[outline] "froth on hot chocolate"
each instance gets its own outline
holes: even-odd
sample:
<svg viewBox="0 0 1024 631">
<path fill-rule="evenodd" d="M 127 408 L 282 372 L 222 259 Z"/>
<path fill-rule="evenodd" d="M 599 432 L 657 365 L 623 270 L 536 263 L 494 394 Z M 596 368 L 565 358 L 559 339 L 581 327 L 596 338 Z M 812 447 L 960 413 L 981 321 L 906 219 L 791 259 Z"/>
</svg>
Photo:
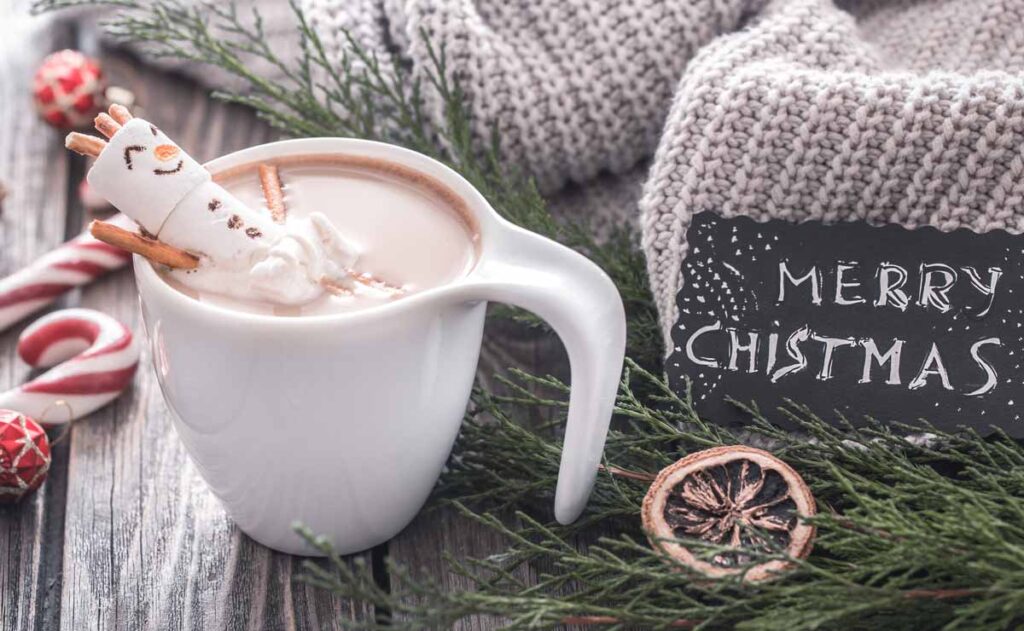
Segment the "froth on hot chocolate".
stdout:
<svg viewBox="0 0 1024 631">
<path fill-rule="evenodd" d="M 333 155 L 286 156 L 269 162 L 279 168 L 289 217 L 299 219 L 320 212 L 359 254 L 354 271 L 361 279 L 303 304 L 291 305 L 233 297 L 220 292 L 196 290 L 183 280 L 183 272 L 160 273 L 172 286 L 198 300 L 231 309 L 268 315 L 301 316 L 348 312 L 383 304 L 453 281 L 471 271 L 479 251 L 479 232 L 463 199 L 434 178 L 389 161 L 357 156 Z M 256 162 L 214 174 L 214 180 L 250 208 L 266 210 Z"/>
</svg>

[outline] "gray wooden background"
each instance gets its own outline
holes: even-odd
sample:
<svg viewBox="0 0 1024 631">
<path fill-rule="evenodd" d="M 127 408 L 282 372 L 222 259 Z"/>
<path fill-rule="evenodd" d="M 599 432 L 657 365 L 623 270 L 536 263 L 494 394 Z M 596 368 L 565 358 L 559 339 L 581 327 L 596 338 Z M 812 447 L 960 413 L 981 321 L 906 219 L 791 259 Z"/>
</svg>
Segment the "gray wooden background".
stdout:
<svg viewBox="0 0 1024 631">
<path fill-rule="evenodd" d="M 248 539 L 233 526 L 194 469 L 173 430 L 152 371 L 147 345 L 134 386 L 113 404 L 76 423 L 67 438 L 55 448 L 52 468 L 43 489 L 19 504 L 0 508 L 0 628 L 5 630 L 184 629 L 342 629 L 345 621 L 375 615 L 364 605 L 337 598 L 297 581 L 300 558 L 273 552 Z M 62 147 L 62 134 L 45 126 L 32 112 L 30 76 L 45 53 L 80 43 L 75 27 L 26 16 L 22 2 L 0 5 L 0 178 L 9 190 L 0 219 L 0 275 L 9 274 L 81 230 L 87 220 L 74 193 L 85 164 Z M 211 101 L 206 92 L 185 80 L 151 70 L 124 54 L 105 52 L 102 57 L 112 82 L 133 89 L 149 117 L 201 161 L 274 138 L 274 133 L 245 110 Z M 387 576 L 382 561 L 386 555 L 442 582 L 447 588 L 465 587 L 459 578 L 444 572 L 442 554 L 479 556 L 502 549 L 495 535 L 450 513 L 436 512 L 422 515 L 392 542 L 361 555 L 377 569 L 379 581 L 397 588 L 398 578 Z M 122 270 L 64 298 L 57 306 L 85 306 L 111 313 L 143 334 L 132 275 Z M 491 326 L 481 371 L 488 375 L 514 357 L 535 365 L 560 359 L 558 345 L 494 332 Z M 0 389 L 24 382 L 31 372 L 15 355 L 16 336 L 31 318 L 0 334 Z M 495 620 L 469 619 L 459 629 L 490 629 L 498 626 Z"/>
</svg>

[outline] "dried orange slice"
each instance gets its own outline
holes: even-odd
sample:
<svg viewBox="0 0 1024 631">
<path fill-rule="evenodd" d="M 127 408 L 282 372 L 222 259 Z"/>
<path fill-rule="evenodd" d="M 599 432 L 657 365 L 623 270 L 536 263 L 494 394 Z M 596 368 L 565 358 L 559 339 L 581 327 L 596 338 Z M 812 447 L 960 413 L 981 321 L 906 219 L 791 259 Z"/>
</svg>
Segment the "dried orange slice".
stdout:
<svg viewBox="0 0 1024 631">
<path fill-rule="evenodd" d="M 691 454 L 662 470 L 649 489 L 642 506 L 643 526 L 654 547 L 662 549 L 679 562 L 713 578 L 744 573 L 744 580 L 759 581 L 772 578 L 788 569 L 791 563 L 785 560 L 775 560 L 754 564 L 752 553 L 785 550 L 791 558 L 804 558 L 810 553 L 816 529 L 803 519 L 816 514 L 815 501 L 802 477 L 787 464 L 764 450 L 739 445 L 713 448 Z M 706 554 L 694 553 L 684 545 L 688 538 L 728 547 L 730 551 L 717 553 L 709 559 Z"/>
</svg>

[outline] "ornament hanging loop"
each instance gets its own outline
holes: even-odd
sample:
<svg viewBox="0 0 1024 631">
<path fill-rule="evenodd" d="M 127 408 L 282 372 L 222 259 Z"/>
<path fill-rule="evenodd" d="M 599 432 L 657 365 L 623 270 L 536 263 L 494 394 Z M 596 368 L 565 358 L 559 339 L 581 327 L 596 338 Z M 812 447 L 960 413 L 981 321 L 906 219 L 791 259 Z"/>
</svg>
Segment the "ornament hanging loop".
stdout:
<svg viewBox="0 0 1024 631">
<path fill-rule="evenodd" d="M 67 412 L 67 420 L 61 424 L 61 429 L 57 436 L 50 441 L 51 448 L 56 446 L 66 439 L 70 434 L 72 421 L 77 418 L 71 405 L 65 399 L 58 399 L 46 407 L 42 416 L 45 418 L 50 418 L 49 415 L 50 410 L 57 407 L 64 408 Z"/>
</svg>

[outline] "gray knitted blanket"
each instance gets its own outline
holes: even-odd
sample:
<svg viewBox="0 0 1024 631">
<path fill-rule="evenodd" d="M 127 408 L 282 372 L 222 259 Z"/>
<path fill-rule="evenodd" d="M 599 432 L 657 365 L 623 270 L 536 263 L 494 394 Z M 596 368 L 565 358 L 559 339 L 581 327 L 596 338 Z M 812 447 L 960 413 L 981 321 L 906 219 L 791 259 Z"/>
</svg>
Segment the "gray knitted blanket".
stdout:
<svg viewBox="0 0 1024 631">
<path fill-rule="evenodd" d="M 1024 0 L 783 1 L 733 0 L 584 0 L 303 0 L 304 9 L 333 56 L 340 58 L 346 46 L 345 31 L 384 60 L 385 69 L 401 62 L 420 76 L 431 67 L 422 33 L 447 52 L 448 71 L 459 79 L 475 117 L 477 138 L 486 140 L 493 125 L 503 134 L 505 157 L 533 175 L 558 208 L 608 217 L 639 216 L 651 282 L 666 336 L 676 317 L 674 299 L 681 285 L 681 262 L 688 252 L 684 233 L 693 214 L 704 210 L 759 218 L 815 219 L 831 222 L 852 219 L 953 228 L 1024 230 Z M 441 117 L 438 96 L 427 91 L 428 112 Z M 275 22 L 270 29 L 284 46 L 289 29 Z M 277 21 L 294 19 L 276 10 Z"/>
</svg>

